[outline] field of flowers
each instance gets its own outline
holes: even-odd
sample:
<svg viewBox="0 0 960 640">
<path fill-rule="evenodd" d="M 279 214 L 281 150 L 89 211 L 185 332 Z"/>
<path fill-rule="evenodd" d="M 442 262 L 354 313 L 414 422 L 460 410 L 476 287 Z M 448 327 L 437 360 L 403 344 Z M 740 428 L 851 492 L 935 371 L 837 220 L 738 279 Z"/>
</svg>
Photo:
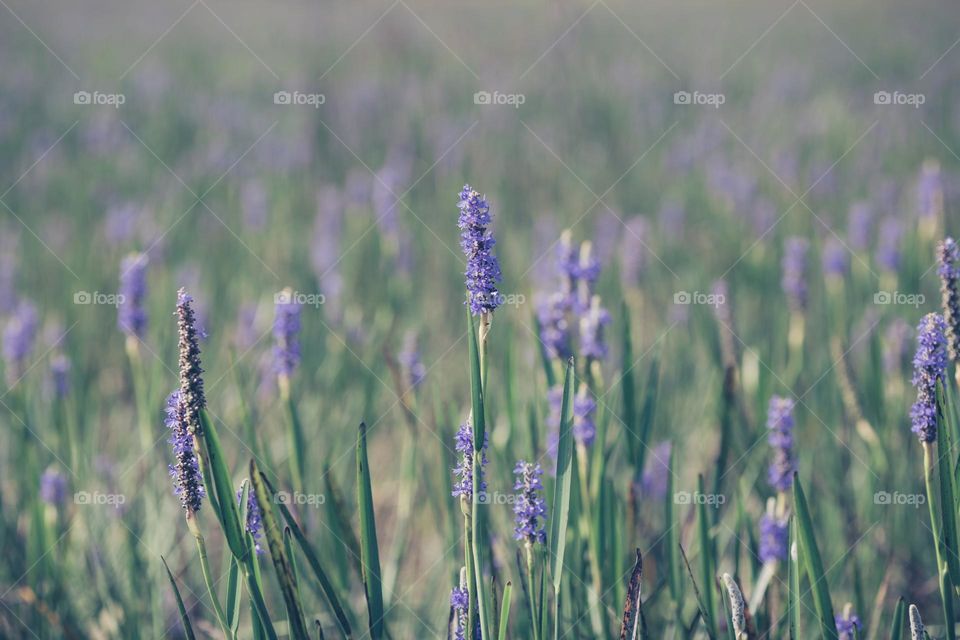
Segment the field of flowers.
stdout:
<svg viewBox="0 0 960 640">
<path fill-rule="evenodd" d="M 445 3 L 409 0 L 334 5 L 183 0 L 161 4 L 0 0 L 0 324 L 3 382 L 0 392 L 0 638 L 451 639 L 957 639 L 960 604 L 960 245 L 960 15 L 950 3 L 702 2 Z"/>
</svg>

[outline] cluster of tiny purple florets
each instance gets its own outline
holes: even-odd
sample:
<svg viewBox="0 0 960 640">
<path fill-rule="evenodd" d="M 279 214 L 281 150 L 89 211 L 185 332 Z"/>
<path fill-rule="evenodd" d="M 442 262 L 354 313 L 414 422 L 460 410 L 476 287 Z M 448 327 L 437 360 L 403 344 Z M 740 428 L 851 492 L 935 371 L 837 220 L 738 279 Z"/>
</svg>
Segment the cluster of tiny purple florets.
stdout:
<svg viewBox="0 0 960 640">
<path fill-rule="evenodd" d="M 118 327 L 125 334 L 132 337 L 143 338 L 146 332 L 148 319 L 144 306 L 147 293 L 147 257 L 143 254 L 130 254 L 121 263 L 120 284 L 119 288 Z"/>
<path fill-rule="evenodd" d="M 452 589 L 450 597 L 450 604 L 453 610 L 454 618 L 454 632 L 453 636 L 454 640 L 465 640 L 465 629 L 468 617 L 469 603 L 469 592 L 465 587 L 459 586 Z"/>
<path fill-rule="evenodd" d="M 773 449 L 773 459 L 768 470 L 768 480 L 772 487 L 781 492 L 787 491 L 792 487 L 795 464 L 793 450 L 793 439 L 794 419 L 793 415 L 794 403 L 791 399 L 778 396 L 773 396 L 770 401 L 768 412 L 767 427 L 769 431 L 768 441 Z"/>
<path fill-rule="evenodd" d="M 514 506 L 515 522 L 515 539 L 524 541 L 529 544 L 546 542 L 545 522 L 546 516 L 546 503 L 540 493 L 543 489 L 541 478 L 543 472 L 540 465 L 520 460 L 513 471 L 516 476 L 514 488 L 517 493 Z"/>
<path fill-rule="evenodd" d="M 910 411 L 913 433 L 923 442 L 934 442 L 937 437 L 937 409 L 936 392 L 937 382 L 944 379 L 947 362 L 947 349 L 945 333 L 946 327 L 943 316 L 931 312 L 923 317 L 917 329 L 917 349 L 913 360 L 914 372 L 911 382 L 917 391 L 917 398 Z"/>
<path fill-rule="evenodd" d="M 807 274 L 808 264 L 807 255 L 810 243 L 803 237 L 789 237 L 785 244 L 782 262 L 782 277 L 781 284 L 787 298 L 791 311 L 800 312 L 806 310 L 808 294 Z"/>
<path fill-rule="evenodd" d="M 260 541 L 262 534 L 262 516 L 259 504 L 252 488 L 248 491 L 245 527 L 246 531 L 252 536 L 256 553 L 261 554 L 263 551 Z M 242 499 L 242 490 L 237 492 L 238 505 Z"/>
<path fill-rule="evenodd" d="M 460 454 L 460 458 L 453 470 L 455 477 L 452 494 L 453 497 L 462 497 L 472 500 L 474 494 L 473 479 L 473 469 L 475 454 L 473 442 L 473 431 L 471 423 L 467 422 L 460 426 L 456 436 L 455 450 Z M 479 491 L 481 499 L 485 495 L 487 484 L 483 476 L 483 469 L 488 462 L 486 454 L 488 443 L 486 433 L 481 451 L 481 461 L 480 476 L 481 480 Z"/>
<path fill-rule="evenodd" d="M 839 640 L 854 640 L 862 630 L 862 623 L 859 617 L 853 613 L 845 615 L 836 614 L 835 618 L 835 622 L 839 638 Z"/>
<path fill-rule="evenodd" d="M 277 374 L 288 377 L 292 375 L 300 361 L 300 346 L 299 341 L 301 306 L 292 300 L 284 298 L 282 293 L 280 298 L 275 305 L 275 317 L 273 327 L 273 335 L 275 340 L 274 351 L 274 367 Z"/>
<path fill-rule="evenodd" d="M 460 212 L 458 226 L 461 231 L 461 246 L 467 258 L 467 267 L 465 273 L 468 304 L 473 315 L 493 312 L 501 302 L 497 284 L 503 279 L 497 258 L 493 254 L 495 240 L 489 230 L 491 219 L 486 199 L 466 184 L 460 193 L 458 207 Z"/>
<path fill-rule="evenodd" d="M 196 513 L 200 508 L 205 492 L 191 432 L 188 425 L 186 404 L 182 400 L 182 392 L 178 389 L 172 392 L 167 398 L 165 425 L 171 432 L 169 442 L 172 447 L 175 462 L 169 466 L 169 472 L 174 481 L 174 493 L 180 498 L 181 504 L 188 513 Z"/>
<path fill-rule="evenodd" d="M 182 287 L 178 292 L 177 310 L 179 355 L 178 359 L 180 383 L 180 401 L 183 406 L 183 418 L 189 434 L 197 434 L 201 433 L 200 415 L 206 406 L 200 356 L 199 339 L 202 333 L 198 330 L 196 318 L 192 305 L 193 299 Z"/>
<path fill-rule="evenodd" d="M 779 519 L 765 513 L 760 520 L 759 526 L 760 530 L 759 543 L 759 559 L 764 563 L 787 560 L 788 530 L 788 521 Z"/>
</svg>

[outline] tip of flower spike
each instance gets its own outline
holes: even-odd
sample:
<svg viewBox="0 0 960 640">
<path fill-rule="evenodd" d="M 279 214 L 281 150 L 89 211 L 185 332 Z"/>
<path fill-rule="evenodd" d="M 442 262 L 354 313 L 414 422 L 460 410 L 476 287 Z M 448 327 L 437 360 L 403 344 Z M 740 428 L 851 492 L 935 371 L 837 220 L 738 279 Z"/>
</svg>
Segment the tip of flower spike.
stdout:
<svg viewBox="0 0 960 640">
<path fill-rule="evenodd" d="M 180 287 L 177 292 L 177 305 L 180 306 L 191 303 L 193 300 L 193 296 L 189 295 L 184 287 Z"/>
</svg>

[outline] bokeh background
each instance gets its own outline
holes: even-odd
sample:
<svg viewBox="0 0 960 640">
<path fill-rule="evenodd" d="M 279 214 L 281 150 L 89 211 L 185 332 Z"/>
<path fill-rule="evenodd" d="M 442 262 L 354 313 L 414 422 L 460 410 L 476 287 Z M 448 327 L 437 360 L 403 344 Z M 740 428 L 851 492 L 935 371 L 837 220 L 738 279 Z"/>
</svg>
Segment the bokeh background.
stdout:
<svg viewBox="0 0 960 640">
<path fill-rule="evenodd" d="M 453 433 L 466 414 L 469 396 L 456 194 L 467 181 L 489 199 L 508 303 L 496 313 L 491 340 L 491 485 L 509 494 L 516 458 L 549 460 L 545 453 L 546 383 L 540 361 L 536 301 L 557 287 L 556 244 L 563 229 L 592 244 L 604 267 L 597 289 L 612 316 L 600 403 L 608 408 L 608 472 L 618 548 L 611 552 L 605 614 L 614 629 L 634 546 L 645 550 L 653 619 L 671 617 L 659 565 L 664 545 L 663 496 L 632 503 L 628 487 L 639 481 L 619 439 L 638 426 L 621 408 L 623 373 L 632 370 L 640 390 L 659 361 L 660 394 L 645 448 L 670 440 L 677 451 L 676 487 L 693 490 L 698 472 L 713 477 L 718 447 L 724 340 L 734 346 L 745 398 L 722 481 L 727 501 L 714 529 L 724 568 L 748 566 L 766 496 L 764 414 L 771 393 L 797 399 L 797 459 L 813 507 L 834 596 L 853 602 L 871 633 L 886 624 L 898 594 L 938 611 L 936 575 L 924 507 L 877 504 L 875 492 L 923 493 L 919 448 L 908 430 L 910 329 L 939 303 L 933 243 L 957 227 L 959 14 L 950 2 L 570 2 L 196 2 L 136 3 L 0 0 L 0 314 L 9 324 L 25 299 L 38 310 L 39 329 L 24 372 L 10 365 L 1 399 L 3 434 L 0 620 L 8 637 L 170 637 L 181 633 L 161 554 L 181 582 L 190 613 L 201 633 L 217 633 L 181 510 L 169 487 L 162 399 L 176 386 L 175 290 L 189 289 L 208 337 L 202 349 L 209 402 L 239 481 L 258 439 L 262 462 L 279 485 L 289 484 L 284 420 L 271 367 L 273 296 L 285 287 L 320 301 L 302 310 L 302 363 L 294 385 L 307 436 L 308 485 L 325 503 L 301 513 L 361 620 L 363 592 L 351 566 L 349 537 L 334 516 L 332 483 L 345 498 L 346 521 L 355 521 L 353 447 L 359 421 L 368 425 L 391 630 L 396 638 L 446 636 L 448 597 L 460 567 L 458 504 L 450 497 Z M 148 332 L 139 345 L 153 421 L 138 414 L 131 369 L 110 296 L 117 292 L 122 259 L 133 250 L 149 256 Z M 779 282 L 786 237 L 809 239 L 808 302 L 801 361 L 788 348 L 789 307 Z M 411 422 L 403 413 L 403 384 L 389 364 L 415 344 L 424 368 Z M 505 576 L 516 572 L 509 505 L 492 505 L 496 558 Z M 718 279 L 728 282 L 729 326 L 708 305 L 684 304 L 680 293 L 710 292 Z M 66 501 L 43 502 L 37 494 L 42 473 L 52 470 L 67 479 Z M 850 265 L 832 289 L 820 260 L 832 250 Z M 222 541 L 207 513 L 212 562 L 224 574 Z M 122 504 L 78 504 L 75 492 L 123 497 Z M 67 359 L 69 389 L 59 394 L 53 375 Z M 681 512 L 682 536 L 693 545 L 692 510 Z M 314 616 L 330 621 L 316 593 L 305 589 Z M 585 637 L 587 622 L 571 612 L 570 637 Z M 869 431 L 845 407 L 850 388 Z M 653 455 L 646 470 L 664 477 L 666 459 Z M 634 339 L 631 362 L 619 347 L 624 330 Z M 13 453 L 22 436 L 34 452 L 28 460 Z M 402 464 L 411 446 L 419 450 L 413 471 Z"/>
</svg>

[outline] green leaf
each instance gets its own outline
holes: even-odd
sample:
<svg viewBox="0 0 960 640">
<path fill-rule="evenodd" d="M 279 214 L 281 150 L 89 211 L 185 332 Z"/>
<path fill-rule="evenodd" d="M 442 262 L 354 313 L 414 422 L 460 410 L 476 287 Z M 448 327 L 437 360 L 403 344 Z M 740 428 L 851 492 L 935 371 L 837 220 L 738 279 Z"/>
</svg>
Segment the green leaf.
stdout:
<svg viewBox="0 0 960 640">
<path fill-rule="evenodd" d="M 700 542 L 701 564 L 701 572 L 704 588 L 703 592 L 704 622 L 708 634 L 712 638 L 716 638 L 716 617 L 715 600 L 713 587 L 714 579 L 714 564 L 712 556 L 713 545 L 710 536 L 710 527 L 706 501 L 700 500 L 697 507 Z M 705 492 L 705 485 L 703 476 L 701 473 L 698 477 L 698 490 L 702 498 Z"/>
<path fill-rule="evenodd" d="M 242 592 L 242 582 L 240 579 L 240 566 L 239 562 L 235 557 L 231 557 L 228 578 L 226 612 L 228 625 L 235 636 L 239 627 L 240 615 L 240 603 Z"/>
<path fill-rule="evenodd" d="M 356 453 L 358 503 L 360 519 L 361 557 L 363 580 L 368 610 L 370 635 L 373 640 L 379 640 L 384 637 L 384 611 L 382 593 L 381 570 L 375 520 L 371 481 L 368 463 L 366 435 L 366 425 L 361 423 L 358 431 Z"/>
<path fill-rule="evenodd" d="M 788 593 L 787 610 L 789 634 L 790 640 L 801 640 L 800 635 L 801 592 L 800 587 L 801 573 L 799 563 L 799 551 L 794 552 L 794 547 L 798 545 L 796 516 L 791 516 L 788 534 L 788 555 L 787 559 L 788 569 L 788 579 L 787 583 Z"/>
<path fill-rule="evenodd" d="M 278 501 L 278 507 L 288 526 L 293 536 L 297 541 L 318 581 L 324 594 L 345 637 L 350 638 L 352 634 L 351 627 L 341 602 L 337 595 L 332 582 L 323 568 L 316 554 L 296 520 L 286 505 Z M 271 495 L 276 495 L 275 489 L 266 477 L 262 476 Z"/>
<path fill-rule="evenodd" d="M 680 526 L 675 513 L 675 487 L 674 483 L 675 447 L 671 446 L 667 476 L 667 490 L 664 503 L 665 507 L 665 515 L 664 526 L 668 529 L 665 533 L 667 540 L 667 563 L 669 591 L 675 607 L 679 609 L 682 599 L 682 571 L 679 554 L 680 544 Z"/>
<path fill-rule="evenodd" d="M 295 639 L 310 640 L 304 619 L 302 605 L 299 598 L 296 582 L 291 563 L 285 552 L 283 537 L 274 513 L 272 496 L 268 491 L 255 461 L 251 459 L 249 467 L 250 478 L 260 509 L 264 533 L 277 577 L 286 606 L 290 631 Z"/>
<path fill-rule="evenodd" d="M 956 519 L 956 509 L 949 506 L 955 504 L 954 470 L 952 464 L 952 453 L 953 449 L 951 431 L 947 428 L 944 386 L 939 380 L 936 386 L 936 399 L 939 428 L 937 430 L 937 446 L 938 458 L 937 462 L 940 494 L 940 507 L 942 523 L 942 538 L 944 546 L 943 556 L 948 564 L 951 578 L 955 582 L 960 573 L 960 559 L 957 554 L 958 550 L 958 535 Z"/>
<path fill-rule="evenodd" d="M 505 586 L 501 606 L 501 610 L 499 624 L 498 640 L 506 640 L 509 620 L 512 592 L 512 582 L 508 581 Z"/>
<path fill-rule="evenodd" d="M 561 415 L 557 456 L 557 466 L 552 509 L 551 528 L 549 540 L 549 549 L 551 561 L 551 575 L 554 592 L 554 637 L 559 636 L 560 618 L 560 591 L 562 580 L 566 542 L 566 533 L 570 512 L 571 492 L 573 473 L 572 411 L 575 370 L 574 360 L 570 357 L 565 371 L 561 405 Z"/>
<path fill-rule="evenodd" d="M 835 624 L 835 617 L 830 596 L 828 584 L 819 550 L 816 542 L 812 520 L 798 475 L 795 471 L 793 479 L 793 486 L 794 502 L 796 511 L 797 531 L 803 558 L 802 563 L 806 570 L 810 584 L 810 589 L 813 593 L 816 612 L 820 623 L 821 634 L 825 640 L 837 640 L 838 636 Z"/>
<path fill-rule="evenodd" d="M 195 636 L 190 622 L 180 593 L 173 576 L 165 560 L 161 555 L 161 559 L 163 563 L 172 588 L 174 592 L 180 617 L 186 636 L 189 640 L 195 640 Z"/>
<path fill-rule="evenodd" d="M 902 640 L 902 634 L 904 626 L 906 610 L 906 604 L 904 598 L 898 598 L 894 613 L 890 631 L 889 640 Z"/>
<path fill-rule="evenodd" d="M 692 586 L 697 604 L 700 617 L 704 622 L 705 631 L 711 640 L 716 640 L 716 635 L 712 626 L 708 624 L 708 615 L 705 602 L 702 596 L 694 575 L 685 552 L 682 545 L 678 545 L 679 551 L 686 569 L 687 574 L 691 581 Z"/>
<path fill-rule="evenodd" d="M 230 475 L 215 427 L 209 419 L 205 410 L 200 410 L 200 417 L 202 437 L 210 467 L 217 504 L 219 505 L 224 533 L 231 551 L 238 560 L 244 561 L 250 552 L 245 535 L 240 523 L 238 506 L 234 496 L 233 486 L 230 480 Z"/>
</svg>

